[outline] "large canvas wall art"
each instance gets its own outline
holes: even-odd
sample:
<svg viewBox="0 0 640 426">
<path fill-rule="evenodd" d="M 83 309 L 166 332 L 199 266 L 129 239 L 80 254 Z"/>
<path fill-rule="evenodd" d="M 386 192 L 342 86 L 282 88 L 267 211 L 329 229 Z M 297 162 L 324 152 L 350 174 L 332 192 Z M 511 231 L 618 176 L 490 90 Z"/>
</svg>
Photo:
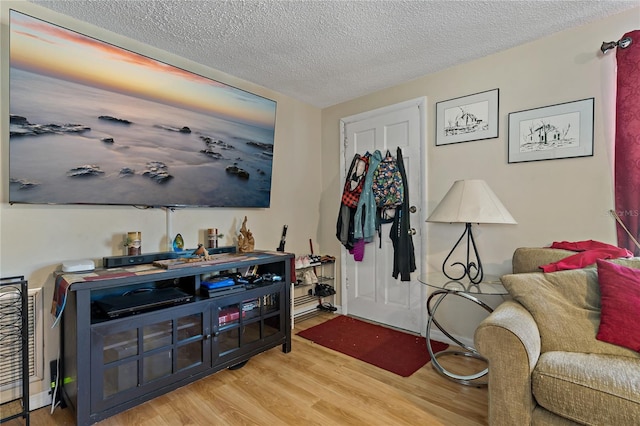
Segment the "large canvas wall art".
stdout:
<svg viewBox="0 0 640 426">
<path fill-rule="evenodd" d="M 9 203 L 83 204 L 155 206 L 270 207 L 276 111 L 276 102 L 42 20 L 10 10 L 10 68 Z"/>
</svg>

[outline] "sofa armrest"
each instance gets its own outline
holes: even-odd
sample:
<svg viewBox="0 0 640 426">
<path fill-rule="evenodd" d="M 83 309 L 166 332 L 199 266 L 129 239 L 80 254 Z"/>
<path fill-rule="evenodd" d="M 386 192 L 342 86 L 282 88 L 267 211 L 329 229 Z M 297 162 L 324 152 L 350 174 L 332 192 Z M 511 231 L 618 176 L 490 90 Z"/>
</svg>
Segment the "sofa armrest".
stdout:
<svg viewBox="0 0 640 426">
<path fill-rule="evenodd" d="M 474 337 L 476 348 L 480 354 L 488 360 L 489 424 L 498 426 L 517 425 L 527 425 L 531 423 L 531 416 L 536 404 L 532 394 L 531 375 L 540 355 L 540 338 L 538 328 L 531 314 L 520 304 L 512 300 L 507 300 L 497 307 L 494 312 L 482 321 L 476 330 Z"/>
</svg>

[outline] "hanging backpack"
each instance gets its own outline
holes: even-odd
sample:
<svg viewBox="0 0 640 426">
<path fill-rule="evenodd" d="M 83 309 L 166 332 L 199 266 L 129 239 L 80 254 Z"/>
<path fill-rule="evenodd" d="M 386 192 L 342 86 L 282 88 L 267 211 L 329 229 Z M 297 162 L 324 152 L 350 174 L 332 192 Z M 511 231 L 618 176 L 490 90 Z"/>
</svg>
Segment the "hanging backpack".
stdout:
<svg viewBox="0 0 640 426">
<path fill-rule="evenodd" d="M 396 160 L 388 150 L 385 157 L 379 164 L 374 172 L 372 186 L 372 190 L 377 208 L 383 212 L 401 205 L 404 199 L 404 188 L 401 174 L 398 168 Z"/>
<path fill-rule="evenodd" d="M 402 178 L 396 160 L 391 154 L 388 149 L 385 157 L 379 164 L 373 174 L 372 191 L 374 195 L 376 206 L 376 229 L 378 232 L 381 248 L 381 224 L 385 224 L 392 223 L 404 199 L 404 187 Z"/>
</svg>

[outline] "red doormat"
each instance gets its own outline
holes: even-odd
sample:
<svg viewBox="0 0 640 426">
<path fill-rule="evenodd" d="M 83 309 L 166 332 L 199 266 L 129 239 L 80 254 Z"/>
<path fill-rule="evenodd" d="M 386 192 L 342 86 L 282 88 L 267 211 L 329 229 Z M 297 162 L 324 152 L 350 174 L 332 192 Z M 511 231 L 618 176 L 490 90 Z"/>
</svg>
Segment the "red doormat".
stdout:
<svg viewBox="0 0 640 426">
<path fill-rule="evenodd" d="M 297 333 L 300 336 L 320 345 L 353 357 L 404 377 L 408 377 L 431 360 L 426 347 L 426 338 L 341 315 L 318 325 Z M 448 348 L 448 344 L 432 341 L 434 353 Z"/>
</svg>

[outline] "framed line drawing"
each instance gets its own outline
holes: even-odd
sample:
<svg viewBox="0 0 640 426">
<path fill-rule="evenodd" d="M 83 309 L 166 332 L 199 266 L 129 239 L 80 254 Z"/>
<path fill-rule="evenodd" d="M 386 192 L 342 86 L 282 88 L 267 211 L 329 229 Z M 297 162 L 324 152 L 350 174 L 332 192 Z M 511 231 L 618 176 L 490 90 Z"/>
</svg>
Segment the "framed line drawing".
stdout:
<svg viewBox="0 0 640 426">
<path fill-rule="evenodd" d="M 498 138 L 499 89 L 491 90 L 436 103 L 436 146 L 494 138 Z"/>
<path fill-rule="evenodd" d="M 508 120 L 508 163 L 513 163 L 567 158 L 593 156 L 594 137 L 593 133 L 594 113 L 594 97 L 580 100 L 522 111 L 510 113 Z"/>
</svg>

